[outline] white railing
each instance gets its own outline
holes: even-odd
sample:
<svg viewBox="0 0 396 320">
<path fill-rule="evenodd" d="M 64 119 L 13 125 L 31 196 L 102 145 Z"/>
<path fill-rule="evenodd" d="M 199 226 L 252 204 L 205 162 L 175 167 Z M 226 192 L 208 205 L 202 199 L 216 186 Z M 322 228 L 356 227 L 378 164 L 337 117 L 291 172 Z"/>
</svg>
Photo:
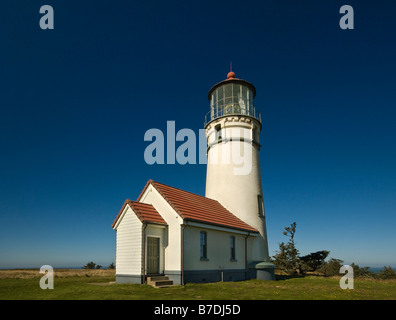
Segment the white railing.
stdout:
<svg viewBox="0 0 396 320">
<path fill-rule="evenodd" d="M 205 127 L 208 123 L 217 118 L 230 115 L 244 115 L 252 117 L 260 121 L 261 124 L 261 113 L 253 106 L 247 107 L 249 108 L 243 107 L 242 107 L 238 104 L 233 104 L 231 105 L 230 105 L 214 108 L 205 115 L 205 120 L 204 125 Z"/>
</svg>

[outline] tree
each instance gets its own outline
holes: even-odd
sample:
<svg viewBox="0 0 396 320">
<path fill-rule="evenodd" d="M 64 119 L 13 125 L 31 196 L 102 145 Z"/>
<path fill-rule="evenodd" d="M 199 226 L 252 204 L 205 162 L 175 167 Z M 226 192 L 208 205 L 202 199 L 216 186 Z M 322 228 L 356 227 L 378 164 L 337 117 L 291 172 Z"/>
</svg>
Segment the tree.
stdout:
<svg viewBox="0 0 396 320">
<path fill-rule="evenodd" d="M 343 260 L 331 258 L 330 257 L 329 261 L 323 263 L 323 264 L 318 270 L 318 271 L 323 273 L 326 276 L 331 276 L 340 275 L 339 270 L 340 272 L 340 269 L 343 264 Z"/>
<path fill-rule="evenodd" d="M 289 274 L 296 274 L 298 269 L 300 269 L 300 265 L 298 255 L 298 251 L 295 246 L 294 239 L 295 234 L 296 230 L 296 222 L 293 222 L 289 227 L 285 227 L 283 234 L 284 235 L 289 237 L 289 241 L 286 243 L 283 242 L 279 244 L 280 249 L 277 253 L 273 258 L 274 258 L 273 262 L 277 268 L 286 272 Z"/>
<path fill-rule="evenodd" d="M 115 269 L 115 266 L 113 262 L 108 266 L 108 269 Z"/>
<path fill-rule="evenodd" d="M 315 271 L 323 265 L 325 259 L 326 259 L 330 252 L 326 250 L 324 250 L 320 251 L 314 252 L 300 258 L 301 261 L 305 271 Z"/>
<path fill-rule="evenodd" d="M 84 269 L 93 269 L 97 268 L 95 263 L 91 261 L 92 262 L 87 263 L 83 268 Z M 100 265 L 99 267 L 101 267 Z"/>
</svg>

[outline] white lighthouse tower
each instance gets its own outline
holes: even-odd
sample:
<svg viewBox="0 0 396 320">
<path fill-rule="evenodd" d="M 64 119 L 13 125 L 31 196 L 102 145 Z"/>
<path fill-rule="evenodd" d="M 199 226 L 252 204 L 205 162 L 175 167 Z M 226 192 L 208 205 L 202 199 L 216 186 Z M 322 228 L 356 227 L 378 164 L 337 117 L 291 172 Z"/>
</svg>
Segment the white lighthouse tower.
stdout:
<svg viewBox="0 0 396 320">
<path fill-rule="evenodd" d="M 274 265 L 270 263 L 266 229 L 259 156 L 260 145 L 259 140 L 259 135 L 262 127 L 261 122 L 261 116 L 254 106 L 254 100 L 256 93 L 256 89 L 250 82 L 236 78 L 235 73 L 230 71 L 226 79 L 214 85 L 210 90 L 208 96 L 210 103 L 210 110 L 205 119 L 205 130 L 208 146 L 207 154 L 208 158 L 207 163 L 206 197 L 214 199 L 218 201 L 236 216 L 259 231 L 260 236 L 247 238 L 247 258 L 250 277 L 254 278 L 270 280 L 274 279 Z"/>
</svg>

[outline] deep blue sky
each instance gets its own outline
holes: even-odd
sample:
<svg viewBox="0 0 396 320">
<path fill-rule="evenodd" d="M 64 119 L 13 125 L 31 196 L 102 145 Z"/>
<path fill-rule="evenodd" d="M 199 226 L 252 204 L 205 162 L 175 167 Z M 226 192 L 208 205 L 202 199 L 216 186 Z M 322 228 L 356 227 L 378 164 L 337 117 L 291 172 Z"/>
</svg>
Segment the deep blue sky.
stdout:
<svg viewBox="0 0 396 320">
<path fill-rule="evenodd" d="M 288 240 L 281 232 L 293 222 L 297 222 L 296 245 L 302 255 L 319 250 L 329 250 L 332 257 L 363 266 L 396 265 L 396 21 L 396 5 L 390 1 L 154 1 L 9 1 L 0 2 L 0 268 L 37 267 L 47 264 L 57 267 L 82 266 L 91 260 L 106 267 L 115 260 L 115 232 L 110 226 L 126 198 L 136 199 L 149 178 L 204 196 L 206 165 L 146 165 L 143 155 L 148 143 L 142 139 L 149 128 L 166 129 L 166 121 L 176 120 L 176 129 L 189 128 L 196 132 L 203 127 L 204 116 L 209 110 L 207 93 L 211 86 L 225 78 L 231 61 L 237 76 L 253 83 L 257 89 L 256 105 L 263 118 L 261 164 L 270 253 L 274 255 L 280 242 Z M 55 30 L 41 30 L 39 8 L 45 4 L 53 5 L 55 13 Z M 353 5 L 355 13 L 355 30 L 341 30 L 339 8 L 345 4 Z"/>
</svg>

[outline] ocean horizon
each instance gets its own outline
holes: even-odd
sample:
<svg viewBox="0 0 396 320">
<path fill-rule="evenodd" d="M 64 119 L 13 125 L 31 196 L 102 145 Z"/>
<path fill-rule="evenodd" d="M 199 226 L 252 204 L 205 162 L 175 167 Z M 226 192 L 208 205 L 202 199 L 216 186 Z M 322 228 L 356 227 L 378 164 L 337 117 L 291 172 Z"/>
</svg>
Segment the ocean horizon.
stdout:
<svg viewBox="0 0 396 320">
<path fill-rule="evenodd" d="M 4 268 L 0 268 L 0 270 L 29 270 L 40 269 L 40 267 L 35 267 L 37 266 L 33 267 L 20 267 Z M 56 266 L 58 267 L 53 267 L 54 270 L 59 269 L 70 269 L 74 270 L 83 269 L 83 267 L 73 266 L 60 266 L 62 267 Z M 380 272 L 382 270 L 384 270 L 384 266 L 380 267 L 369 267 L 369 271 L 373 272 L 376 274 Z M 390 267 L 394 270 L 396 271 L 396 266 L 391 265 Z M 101 267 L 103 268 L 99 268 L 102 270 L 109 269 L 106 267 Z M 387 268 L 390 265 L 386 265 Z"/>
</svg>

